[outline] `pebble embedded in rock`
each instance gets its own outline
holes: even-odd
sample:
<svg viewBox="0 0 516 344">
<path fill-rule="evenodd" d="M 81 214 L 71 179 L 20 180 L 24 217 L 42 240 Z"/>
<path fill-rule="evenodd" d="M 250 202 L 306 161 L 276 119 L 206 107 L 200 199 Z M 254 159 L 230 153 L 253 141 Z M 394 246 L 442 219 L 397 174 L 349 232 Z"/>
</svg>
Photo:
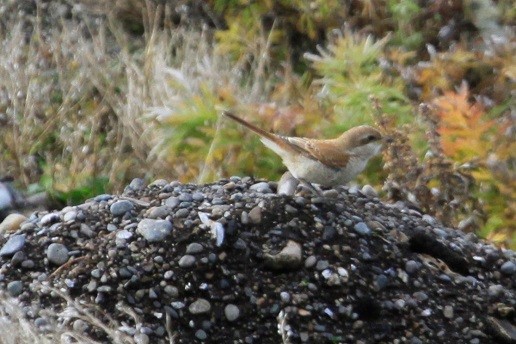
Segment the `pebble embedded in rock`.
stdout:
<svg viewBox="0 0 516 344">
<path fill-rule="evenodd" d="M 15 297 L 19 295 L 23 292 L 23 285 L 21 281 L 17 280 L 16 281 L 12 281 L 7 284 L 7 290 L 12 297 Z"/>
<path fill-rule="evenodd" d="M 378 195 L 375 189 L 370 185 L 367 184 L 362 187 L 361 192 L 368 197 L 373 198 L 377 197 Z"/>
<path fill-rule="evenodd" d="M 9 256 L 19 251 L 24 247 L 25 243 L 25 235 L 23 234 L 18 234 L 10 237 L 8 241 L 5 243 L 0 251 L 0 256 Z"/>
<path fill-rule="evenodd" d="M 238 319 L 240 315 L 240 311 L 238 307 L 236 305 L 232 304 L 228 304 L 224 309 L 224 313 L 228 321 L 232 322 Z"/>
<path fill-rule="evenodd" d="M 266 182 L 260 182 L 255 184 L 250 187 L 250 190 L 255 191 L 261 193 L 272 193 L 272 191 L 268 183 Z"/>
<path fill-rule="evenodd" d="M 256 205 L 249 213 L 249 220 L 254 224 L 260 224 L 262 220 L 262 211 L 261 207 L 257 206 Z"/>
<path fill-rule="evenodd" d="M 419 268 L 420 264 L 417 262 L 413 260 L 410 260 L 406 262 L 405 267 L 405 271 L 410 274 L 412 274 L 416 272 Z"/>
<path fill-rule="evenodd" d="M 194 254 L 199 253 L 203 251 L 203 247 L 201 244 L 197 243 L 193 242 L 195 243 L 191 243 L 187 246 L 186 251 L 187 254 Z"/>
<path fill-rule="evenodd" d="M 506 261 L 508 262 L 503 263 L 500 269 L 501 272 L 507 275 L 512 275 L 516 273 L 516 265 L 515 263 L 511 261 Z"/>
<path fill-rule="evenodd" d="M 359 223 L 355 224 L 354 229 L 358 234 L 363 235 L 370 235 L 371 233 L 371 231 L 369 227 L 363 222 L 357 222 Z"/>
<path fill-rule="evenodd" d="M 164 240 L 172 231 L 172 224 L 167 220 L 142 219 L 138 224 L 137 228 L 137 232 L 141 234 L 147 241 L 152 242 L 156 242 Z"/>
<path fill-rule="evenodd" d="M 449 319 L 453 318 L 454 314 L 454 311 L 452 306 L 448 305 L 447 304 L 444 308 L 443 313 L 444 317 L 448 318 Z"/>
<path fill-rule="evenodd" d="M 8 233 L 16 231 L 24 221 L 28 220 L 27 219 L 24 215 L 13 213 L 14 214 L 9 214 L 0 224 L 0 236 L 4 233 Z"/>
<path fill-rule="evenodd" d="M 187 254 L 187 255 L 182 256 L 178 263 L 178 265 L 182 268 L 188 268 L 194 265 L 196 261 L 196 259 L 194 256 L 190 255 Z"/>
<path fill-rule="evenodd" d="M 207 339 L 207 335 L 205 331 L 202 329 L 200 329 L 195 332 L 195 337 L 200 340 L 203 341 Z"/>
<path fill-rule="evenodd" d="M 53 243 L 48 246 L 47 251 L 47 257 L 50 262 L 57 265 L 61 265 L 68 261 L 69 257 L 68 250 L 66 246 L 62 244 L 58 243 Z"/>
<path fill-rule="evenodd" d="M 45 215 L 40 219 L 40 223 L 45 226 L 45 225 L 49 225 L 58 222 L 60 219 L 60 217 L 58 213 L 50 213 Z"/>
<path fill-rule="evenodd" d="M 210 302 L 205 299 L 201 298 L 199 298 L 191 304 L 188 308 L 191 314 L 200 314 L 207 313 L 211 310 L 211 306 Z"/>
<path fill-rule="evenodd" d="M 115 216 L 120 216 L 125 214 L 125 213 L 134 209 L 134 205 L 131 201 L 125 200 L 121 200 L 114 202 L 110 207 L 110 212 Z"/>
<path fill-rule="evenodd" d="M 266 266 L 272 269 L 277 270 L 287 270 L 294 269 L 298 268 L 301 264 L 302 260 L 302 248 L 300 244 L 292 240 L 289 240 L 286 245 L 279 253 L 274 255 L 267 254 L 265 255 L 266 261 L 265 259 Z"/>
</svg>

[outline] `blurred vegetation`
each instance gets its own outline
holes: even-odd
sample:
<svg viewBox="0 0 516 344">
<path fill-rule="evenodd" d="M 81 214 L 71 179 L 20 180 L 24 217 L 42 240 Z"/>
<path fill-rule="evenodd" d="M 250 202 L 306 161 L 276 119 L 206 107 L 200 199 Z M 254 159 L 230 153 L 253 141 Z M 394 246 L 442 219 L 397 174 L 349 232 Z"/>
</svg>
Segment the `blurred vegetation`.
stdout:
<svg viewBox="0 0 516 344">
<path fill-rule="evenodd" d="M 469 0 L 435 1 L 414 0 L 292 1 L 247 0 L 167 1 L 136 0 L 117 2 L 84 0 L 39 2 L 8 0 L 0 5 L 0 175 L 13 175 L 22 186 L 46 190 L 64 203 L 75 203 L 100 192 L 118 192 L 134 177 L 178 179 L 184 181 L 203 182 L 230 175 L 251 175 L 276 180 L 284 170 L 279 158 L 265 148 L 253 134 L 220 118 L 220 110 L 229 108 L 264 128 L 288 135 L 331 137 L 357 124 L 375 123 L 396 139 L 357 181 L 381 188 L 387 201 L 403 200 L 439 218 L 444 224 L 480 234 L 499 245 L 516 247 L 515 105 L 516 45 L 514 34 L 516 12 L 512 1 Z"/>
</svg>

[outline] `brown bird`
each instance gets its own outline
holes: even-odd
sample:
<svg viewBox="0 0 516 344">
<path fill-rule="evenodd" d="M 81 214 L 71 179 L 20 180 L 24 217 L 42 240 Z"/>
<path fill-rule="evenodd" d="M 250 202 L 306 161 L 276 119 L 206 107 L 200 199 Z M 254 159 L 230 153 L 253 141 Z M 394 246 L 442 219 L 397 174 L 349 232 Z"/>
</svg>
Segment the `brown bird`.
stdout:
<svg viewBox="0 0 516 344">
<path fill-rule="evenodd" d="M 224 115 L 241 124 L 259 135 L 263 144 L 275 152 L 282 158 L 285 165 L 293 176 L 302 182 L 319 184 L 325 186 L 335 186 L 347 183 L 364 170 L 369 159 L 378 154 L 382 145 L 382 134 L 376 129 L 367 125 L 363 125 L 351 128 L 335 139 L 315 139 L 299 137 L 290 137 L 274 134 L 261 129 L 229 112 L 223 112 Z"/>
</svg>

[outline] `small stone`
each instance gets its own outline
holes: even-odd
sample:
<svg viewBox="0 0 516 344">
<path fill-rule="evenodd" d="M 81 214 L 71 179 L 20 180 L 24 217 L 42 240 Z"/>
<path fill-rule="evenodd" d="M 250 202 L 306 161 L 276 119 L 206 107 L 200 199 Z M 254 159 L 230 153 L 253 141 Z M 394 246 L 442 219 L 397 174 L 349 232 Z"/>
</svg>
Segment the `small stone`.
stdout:
<svg viewBox="0 0 516 344">
<path fill-rule="evenodd" d="M 195 243 L 191 243 L 187 246 L 186 251 L 187 254 L 194 254 L 202 252 L 204 248 L 203 247 L 201 244 L 197 243 L 193 242 Z"/>
<path fill-rule="evenodd" d="M 10 256 L 19 251 L 22 249 L 25 243 L 25 235 L 23 234 L 18 234 L 20 235 L 15 235 L 11 236 L 7 242 L 5 243 L 0 251 L 0 256 Z"/>
<path fill-rule="evenodd" d="M 329 266 L 329 262 L 326 260 L 318 260 L 316 266 L 316 270 L 321 271 L 327 269 Z"/>
<path fill-rule="evenodd" d="M 211 306 L 210 302 L 205 299 L 201 298 L 199 298 L 191 304 L 190 303 L 189 309 L 190 313 L 194 314 L 198 314 L 207 313 L 211 310 Z"/>
<path fill-rule="evenodd" d="M 137 228 L 137 232 L 141 234 L 147 241 L 152 242 L 158 242 L 163 240 L 171 233 L 172 229 L 172 225 L 169 221 L 165 220 L 143 219 L 138 224 Z"/>
<path fill-rule="evenodd" d="M 14 266 L 16 266 L 23 262 L 26 258 L 27 258 L 25 253 L 22 251 L 17 251 L 13 256 L 11 260 L 11 264 Z"/>
<path fill-rule="evenodd" d="M 379 290 L 384 289 L 388 284 L 388 277 L 383 274 L 379 274 L 381 275 L 378 275 L 375 282 L 378 289 Z"/>
<path fill-rule="evenodd" d="M 40 223 L 45 226 L 48 225 L 58 222 L 60 219 L 60 218 L 59 214 L 55 213 L 50 213 L 45 215 L 40 219 Z"/>
<path fill-rule="evenodd" d="M 269 184 L 266 182 L 260 182 L 253 185 L 249 188 L 250 190 L 255 191 L 261 193 L 272 193 L 272 191 L 270 188 Z"/>
<path fill-rule="evenodd" d="M 262 219 L 262 211 L 261 207 L 257 206 L 256 205 L 249 213 L 249 219 L 253 224 L 257 224 L 261 223 Z"/>
<path fill-rule="evenodd" d="M 406 303 L 403 299 L 400 299 L 396 300 L 394 304 L 396 309 L 401 310 L 405 307 Z"/>
<path fill-rule="evenodd" d="M 131 202 L 127 200 L 121 200 L 114 202 L 110 207 L 110 212 L 111 212 L 113 216 L 121 216 L 125 214 L 126 212 L 130 211 L 134 208 L 134 204 Z"/>
<path fill-rule="evenodd" d="M 334 189 L 329 189 L 331 190 L 327 190 L 323 191 L 323 197 L 329 199 L 337 199 L 339 195 L 339 193 L 338 191 Z M 323 202 L 324 204 L 324 199 Z"/>
<path fill-rule="evenodd" d="M 196 260 L 196 259 L 194 256 L 190 255 L 186 255 L 182 256 L 178 263 L 179 266 L 183 268 L 187 268 L 191 267 L 195 264 Z"/>
<path fill-rule="evenodd" d="M 163 219 L 170 214 L 171 210 L 171 208 L 165 205 L 164 206 L 154 207 L 150 209 L 147 217 L 151 219 Z"/>
<path fill-rule="evenodd" d="M 317 262 L 317 258 L 313 255 L 312 255 L 308 257 L 307 258 L 305 261 L 305 268 L 310 268 L 314 266 Z"/>
<path fill-rule="evenodd" d="M 133 338 L 135 343 L 138 344 L 148 344 L 150 340 L 148 335 L 143 333 L 138 333 L 133 336 Z"/>
<path fill-rule="evenodd" d="M 277 194 L 284 195 L 294 195 L 295 192 L 298 184 L 299 184 L 299 180 L 298 180 L 292 176 L 290 172 L 286 171 L 282 176 L 278 184 L 277 190 Z"/>
<path fill-rule="evenodd" d="M 289 293 L 285 291 L 282 291 L 280 294 L 281 301 L 285 303 L 291 302 L 290 301 L 291 298 Z"/>
<path fill-rule="evenodd" d="M 13 213 L 14 214 L 9 214 L 0 224 L 0 234 L 13 232 L 17 230 L 23 222 L 27 220 L 27 218 L 21 214 L 17 214 Z"/>
<path fill-rule="evenodd" d="M 164 288 L 165 293 L 170 296 L 174 298 L 175 298 L 179 295 L 179 291 L 177 287 L 168 285 Z"/>
<path fill-rule="evenodd" d="M 143 179 L 139 178 L 134 178 L 126 188 L 124 189 L 124 193 L 126 192 L 133 191 L 137 191 L 141 190 L 145 187 L 145 183 Z"/>
<path fill-rule="evenodd" d="M 48 246 L 47 251 L 47 257 L 50 262 L 55 264 L 57 265 L 61 265 L 68 261 L 69 257 L 68 250 L 66 246 L 62 244 L 58 243 L 53 243 Z"/>
<path fill-rule="evenodd" d="M 367 185 L 367 184 L 363 186 L 361 192 L 365 195 L 370 198 L 374 198 L 379 196 L 378 195 L 375 189 L 370 185 Z"/>
<path fill-rule="evenodd" d="M 23 285 L 21 281 L 17 280 L 16 281 L 12 281 L 7 284 L 7 290 L 12 297 L 15 297 L 21 294 L 23 290 Z"/>
<path fill-rule="evenodd" d="M 507 261 L 500 267 L 500 271 L 505 274 L 508 275 L 512 275 L 516 273 L 516 265 L 515 263 L 511 261 Z"/>
<path fill-rule="evenodd" d="M 499 284 L 495 284 L 497 285 L 490 285 L 488 289 L 488 293 L 490 297 L 495 297 L 503 294 L 504 290 L 503 286 Z"/>
<path fill-rule="evenodd" d="M 77 216 L 77 212 L 75 210 L 71 210 L 67 212 L 63 215 L 63 221 L 66 222 L 70 222 L 75 221 L 75 220 Z"/>
<path fill-rule="evenodd" d="M 202 329 L 200 329 L 195 332 L 195 337 L 200 340 L 203 341 L 207 339 L 207 335 L 205 331 Z"/>
<path fill-rule="evenodd" d="M 410 260 L 406 262 L 405 267 L 405 271 L 410 274 L 412 274 L 416 272 L 419 269 L 420 265 L 419 263 L 413 260 Z"/>
<path fill-rule="evenodd" d="M 174 215 L 175 218 L 183 218 L 187 217 L 190 213 L 190 210 L 186 208 L 181 208 L 176 211 Z"/>
<path fill-rule="evenodd" d="M 300 244 L 292 240 L 289 240 L 286 245 L 279 253 L 274 255 L 266 254 L 265 259 L 266 266 L 274 270 L 288 270 L 297 268 L 301 265 L 302 259 L 302 248 Z"/>
<path fill-rule="evenodd" d="M 116 238 L 120 239 L 124 239 L 125 240 L 130 239 L 133 235 L 133 233 L 129 231 L 124 229 L 116 233 Z"/>
<path fill-rule="evenodd" d="M 236 305 L 232 304 L 227 304 L 224 310 L 224 313 L 228 321 L 232 322 L 238 319 L 240 315 L 240 311 L 238 307 Z"/>
<path fill-rule="evenodd" d="M 454 314 L 454 311 L 452 306 L 448 305 L 446 306 L 445 306 L 443 311 L 444 317 L 448 318 L 449 319 L 453 318 Z"/>
<path fill-rule="evenodd" d="M 371 233 L 371 231 L 369 227 L 363 222 L 357 222 L 359 223 L 355 224 L 354 229 L 358 234 L 363 235 L 370 235 Z"/>
<path fill-rule="evenodd" d="M 193 200 L 193 198 L 191 194 L 189 193 L 181 193 L 178 198 L 180 202 L 192 202 Z"/>
<path fill-rule="evenodd" d="M 170 209 L 174 209 L 175 208 L 179 205 L 180 201 L 178 197 L 172 196 L 165 200 L 165 205 L 169 207 Z"/>
<path fill-rule="evenodd" d="M 84 333 L 89 327 L 88 323 L 85 321 L 81 319 L 78 319 L 74 321 L 72 326 L 73 330 L 79 333 Z"/>
</svg>

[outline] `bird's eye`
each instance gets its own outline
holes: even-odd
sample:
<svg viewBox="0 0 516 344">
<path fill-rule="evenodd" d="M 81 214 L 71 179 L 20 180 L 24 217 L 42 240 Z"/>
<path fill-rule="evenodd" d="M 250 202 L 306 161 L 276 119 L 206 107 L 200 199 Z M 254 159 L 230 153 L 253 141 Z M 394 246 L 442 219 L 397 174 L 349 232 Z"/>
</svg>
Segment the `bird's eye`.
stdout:
<svg viewBox="0 0 516 344">
<path fill-rule="evenodd" d="M 378 138 L 374 135 L 370 135 L 366 136 L 363 140 L 364 143 L 367 143 L 375 141 Z"/>
</svg>

